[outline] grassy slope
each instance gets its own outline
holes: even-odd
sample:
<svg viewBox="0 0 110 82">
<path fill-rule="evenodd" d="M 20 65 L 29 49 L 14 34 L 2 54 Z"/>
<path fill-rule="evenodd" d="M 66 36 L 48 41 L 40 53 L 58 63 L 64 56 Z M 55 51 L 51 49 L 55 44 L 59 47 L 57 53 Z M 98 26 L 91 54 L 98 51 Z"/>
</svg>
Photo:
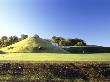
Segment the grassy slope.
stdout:
<svg viewBox="0 0 110 82">
<path fill-rule="evenodd" d="M 7 47 L 0 49 L 1 51 L 8 52 L 31 52 L 29 53 L 34 52 L 41 53 L 39 52 L 46 53 L 66 53 L 68 52 L 58 47 L 53 46 L 53 45 L 45 40 L 44 40 L 40 38 L 38 38 L 30 37 L 22 41 L 16 43 L 10 46 L 15 48 L 11 49 L 7 49 L 9 48 Z M 38 46 L 45 48 L 43 50 L 39 50 L 35 47 L 40 47 Z"/>
<path fill-rule="evenodd" d="M 105 53 L 97 54 L 65 54 L 51 53 L 12 53 L 8 54 L 1 54 L 0 57 L 1 62 L 3 60 L 8 60 L 23 61 L 110 61 L 110 54 L 109 53 L 107 54 L 108 53 L 104 54 Z"/>
</svg>

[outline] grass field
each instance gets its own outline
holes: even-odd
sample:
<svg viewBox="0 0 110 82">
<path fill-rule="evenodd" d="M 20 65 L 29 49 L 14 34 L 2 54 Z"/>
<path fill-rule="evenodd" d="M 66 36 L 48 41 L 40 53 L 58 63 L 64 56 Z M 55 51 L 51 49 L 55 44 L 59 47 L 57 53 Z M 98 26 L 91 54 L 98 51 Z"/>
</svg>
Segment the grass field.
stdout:
<svg viewBox="0 0 110 82">
<path fill-rule="evenodd" d="M 89 54 L 67 54 L 49 53 L 10 53 L 6 54 L 0 54 L 0 82 L 93 82 L 94 79 L 94 82 L 110 82 L 105 80 L 110 80 L 110 59 L 110 53 Z M 19 69 L 20 66 L 23 69 Z M 7 71 L 7 66 L 9 66 L 8 69 Z M 47 81 L 48 80 L 50 81 Z"/>
<path fill-rule="evenodd" d="M 5 60 L 14 61 L 12 60 L 17 61 L 110 61 L 110 53 L 105 53 L 91 54 L 65 54 L 51 53 L 10 53 L 6 54 L 1 54 L 0 57 L 1 62 L 3 59 L 3 61 Z"/>
</svg>

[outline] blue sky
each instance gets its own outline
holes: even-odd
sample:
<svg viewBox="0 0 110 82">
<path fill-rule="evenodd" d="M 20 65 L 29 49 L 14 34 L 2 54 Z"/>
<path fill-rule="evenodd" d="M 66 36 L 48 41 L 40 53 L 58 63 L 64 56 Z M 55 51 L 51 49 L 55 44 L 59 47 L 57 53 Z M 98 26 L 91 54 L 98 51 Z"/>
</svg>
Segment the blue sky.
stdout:
<svg viewBox="0 0 110 82">
<path fill-rule="evenodd" d="M 26 34 L 31 35 L 37 34 L 43 38 L 50 38 L 55 35 L 56 36 L 61 36 L 67 38 L 79 38 L 83 39 L 89 44 L 93 44 L 105 46 L 110 46 L 110 0 L 0 0 L 0 36 L 4 35 L 8 35 L 8 36 L 12 35 L 16 35 L 18 36 L 22 34 Z"/>
</svg>

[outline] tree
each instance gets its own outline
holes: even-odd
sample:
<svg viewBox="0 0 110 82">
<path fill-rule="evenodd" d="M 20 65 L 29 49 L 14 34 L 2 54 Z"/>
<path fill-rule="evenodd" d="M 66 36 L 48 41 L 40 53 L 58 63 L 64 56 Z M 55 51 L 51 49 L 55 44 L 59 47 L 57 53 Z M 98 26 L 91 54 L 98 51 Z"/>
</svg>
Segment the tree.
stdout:
<svg viewBox="0 0 110 82">
<path fill-rule="evenodd" d="M 65 40 L 61 40 L 59 43 L 60 46 L 65 46 L 66 45 L 66 41 Z"/>
<path fill-rule="evenodd" d="M 13 38 L 13 42 L 15 43 L 19 41 L 19 38 L 16 36 L 11 37 Z"/>
<path fill-rule="evenodd" d="M 53 36 L 51 40 L 52 43 L 56 43 L 60 46 L 74 46 L 78 44 L 76 43 L 80 44 L 77 42 L 82 42 L 83 46 L 86 46 L 86 44 L 84 40 L 76 38 L 72 39 L 65 39 L 61 37 L 59 37 Z"/>
<path fill-rule="evenodd" d="M 6 36 L 2 36 L 0 42 L 0 47 L 5 47 L 17 42 L 18 42 L 18 37 L 16 36 L 12 36 L 8 37 Z"/>
<path fill-rule="evenodd" d="M 77 45 L 78 42 L 82 42 L 83 46 L 87 46 L 86 45 L 85 41 L 81 39 L 76 38 L 74 39 L 68 39 L 70 43 L 70 46 L 74 46 Z"/>
<path fill-rule="evenodd" d="M 0 46 L 1 48 L 3 44 L 1 40 L 0 41 Z"/>
<path fill-rule="evenodd" d="M 32 37 L 37 38 L 38 38 L 40 37 L 36 34 Z"/>
<path fill-rule="evenodd" d="M 21 40 L 23 40 L 29 37 L 27 36 L 29 35 L 22 34 L 21 36 Z"/>
<path fill-rule="evenodd" d="M 1 41 L 6 40 L 9 38 L 6 36 L 2 36 L 1 39 Z"/>
<path fill-rule="evenodd" d="M 60 41 L 65 39 L 61 37 L 59 37 L 53 36 L 51 41 L 53 42 L 51 43 L 58 43 L 56 44 L 60 45 Z"/>
<path fill-rule="evenodd" d="M 10 36 L 8 39 L 10 45 L 19 41 L 19 38 L 16 36 Z"/>
<path fill-rule="evenodd" d="M 57 43 L 56 38 L 56 36 L 53 36 L 51 40 L 53 44 L 54 43 Z"/>
<path fill-rule="evenodd" d="M 78 43 L 74 45 L 76 46 L 83 46 L 85 45 L 81 42 L 76 42 Z"/>
<path fill-rule="evenodd" d="M 5 42 L 2 44 L 4 44 L 3 47 L 9 46 L 9 41 L 7 39 L 3 41 Z"/>
<path fill-rule="evenodd" d="M 6 36 L 2 36 L 1 39 L 1 46 L 4 47 L 8 46 L 8 37 Z"/>
<path fill-rule="evenodd" d="M 13 44 L 13 36 L 10 36 L 8 40 L 9 40 L 9 43 L 10 45 Z"/>
</svg>

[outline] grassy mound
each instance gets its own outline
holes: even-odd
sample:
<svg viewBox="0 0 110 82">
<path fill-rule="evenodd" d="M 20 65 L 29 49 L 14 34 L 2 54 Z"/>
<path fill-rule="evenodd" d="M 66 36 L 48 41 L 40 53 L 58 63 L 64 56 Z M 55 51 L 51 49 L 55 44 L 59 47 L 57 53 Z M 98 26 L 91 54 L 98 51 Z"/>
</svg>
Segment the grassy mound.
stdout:
<svg viewBox="0 0 110 82">
<path fill-rule="evenodd" d="M 40 52 L 43 53 L 68 53 L 68 52 L 58 47 L 53 46 L 51 43 L 45 40 L 38 37 L 30 37 L 26 39 L 16 43 L 7 47 L 1 49 L 2 51 L 7 52 L 15 52 L 16 53 L 21 52 L 19 53 L 24 52 L 28 52 L 31 53 L 29 52 L 33 53 L 37 53 L 35 52 L 40 53 Z"/>
</svg>

